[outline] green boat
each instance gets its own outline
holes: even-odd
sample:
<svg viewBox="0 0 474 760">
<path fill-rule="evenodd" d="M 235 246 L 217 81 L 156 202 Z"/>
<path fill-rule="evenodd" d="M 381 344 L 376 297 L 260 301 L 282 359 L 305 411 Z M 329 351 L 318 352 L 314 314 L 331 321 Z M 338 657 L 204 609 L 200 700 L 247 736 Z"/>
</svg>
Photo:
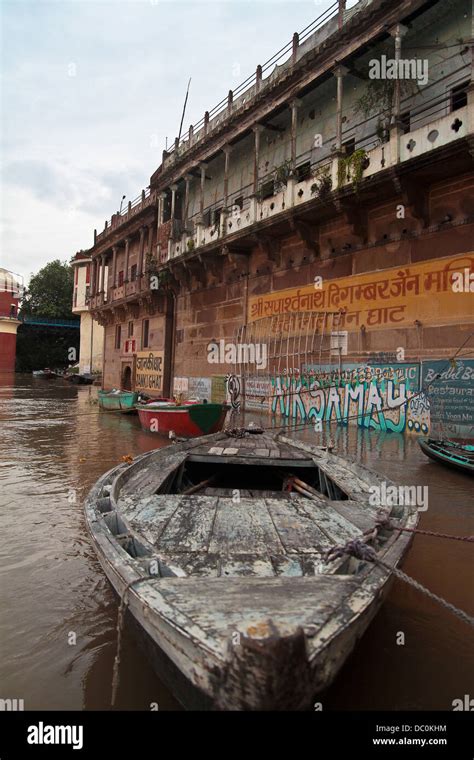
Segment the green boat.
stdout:
<svg viewBox="0 0 474 760">
<path fill-rule="evenodd" d="M 108 391 L 99 390 L 98 395 L 99 407 L 106 411 L 118 412 L 126 414 L 136 414 L 135 404 L 138 402 L 138 392 L 116 390 Z"/>
<path fill-rule="evenodd" d="M 424 454 L 435 461 L 468 474 L 474 475 L 474 446 L 457 443 L 449 440 L 423 439 L 418 439 L 419 445 Z"/>
</svg>

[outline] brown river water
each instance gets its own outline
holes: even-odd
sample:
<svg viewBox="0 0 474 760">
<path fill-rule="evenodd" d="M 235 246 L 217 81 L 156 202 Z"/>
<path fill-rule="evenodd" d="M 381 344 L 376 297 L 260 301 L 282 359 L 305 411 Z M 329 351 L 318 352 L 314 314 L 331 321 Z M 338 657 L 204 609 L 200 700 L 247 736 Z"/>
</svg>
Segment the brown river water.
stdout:
<svg viewBox="0 0 474 760">
<path fill-rule="evenodd" d="M 62 380 L 42 381 L 23 375 L 0 376 L 0 513 L 2 536 L 0 544 L 0 698 L 24 699 L 24 709 L 109 709 L 118 602 L 99 565 L 85 528 L 82 500 L 97 478 L 127 455 L 136 455 L 163 444 L 158 436 L 141 431 L 137 417 L 100 413 L 96 404 L 97 388 L 71 386 Z M 330 689 L 318 697 L 324 709 L 451 710 L 453 700 L 474 693 L 474 646 L 471 628 L 412 588 L 396 580 L 386 602 Z M 350 428 L 331 429 L 339 454 L 350 454 L 400 484 L 428 486 L 429 508 L 421 517 L 421 528 L 458 535 L 474 535 L 474 503 L 471 480 L 425 459 L 414 438 Z M 402 569 L 439 595 L 474 615 L 473 572 L 474 544 L 417 535 Z M 156 702 L 160 710 L 181 709 L 154 673 L 128 625 L 124 632 L 117 709 L 148 710 Z M 308 430 L 295 434 L 316 443 L 322 442 L 322 434 Z M 397 633 L 404 632 L 405 645 L 397 645 Z"/>
</svg>

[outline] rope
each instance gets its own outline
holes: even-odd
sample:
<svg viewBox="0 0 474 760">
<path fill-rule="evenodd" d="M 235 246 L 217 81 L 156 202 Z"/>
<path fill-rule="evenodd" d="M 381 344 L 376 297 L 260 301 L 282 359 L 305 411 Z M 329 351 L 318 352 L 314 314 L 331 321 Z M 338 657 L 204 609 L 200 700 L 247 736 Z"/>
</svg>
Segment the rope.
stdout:
<svg viewBox="0 0 474 760">
<path fill-rule="evenodd" d="M 396 530 L 435 537 L 443 538 L 467 542 L 474 542 L 474 536 L 458 536 L 450 534 L 440 533 L 432 531 L 419 529 L 400 527 L 392 523 L 389 516 L 383 514 L 376 518 L 375 525 L 381 528 L 383 527 L 390 530 Z"/>
<path fill-rule="evenodd" d="M 147 580 L 156 579 L 156 576 L 151 575 L 136 579 L 127 584 L 123 592 L 120 603 L 118 612 L 116 629 L 117 631 L 117 647 L 113 666 L 111 702 L 112 708 L 115 704 L 120 679 L 119 670 L 121 659 L 122 635 L 124 624 L 124 619 L 128 604 L 128 591 L 136 584 Z"/>
<path fill-rule="evenodd" d="M 366 541 L 372 539 L 378 530 L 376 525 L 372 531 L 366 531 L 365 538 L 361 539 L 352 539 L 345 544 L 333 547 L 326 553 L 324 559 L 328 562 L 346 555 L 354 557 L 363 561 L 371 562 L 394 574 L 398 578 L 422 593 L 432 600 L 436 602 L 455 615 L 464 622 L 474 627 L 474 618 L 437 595 L 396 567 L 385 562 L 378 557 L 374 548 L 367 545 Z M 403 530 L 397 526 L 390 526 L 400 530 Z"/>
</svg>

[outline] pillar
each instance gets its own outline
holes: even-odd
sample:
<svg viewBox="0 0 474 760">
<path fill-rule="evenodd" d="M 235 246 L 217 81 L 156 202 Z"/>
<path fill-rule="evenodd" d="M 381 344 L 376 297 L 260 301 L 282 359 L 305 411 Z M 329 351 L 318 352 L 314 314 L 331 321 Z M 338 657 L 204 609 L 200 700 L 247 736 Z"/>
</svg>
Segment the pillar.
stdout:
<svg viewBox="0 0 474 760">
<path fill-rule="evenodd" d="M 163 223 L 164 214 L 164 210 L 166 198 L 166 191 L 165 193 L 164 191 L 160 193 L 159 198 L 159 225 L 161 226 Z"/>
<path fill-rule="evenodd" d="M 124 281 L 128 283 L 129 277 L 129 250 L 130 238 L 127 237 L 125 240 L 125 254 L 124 275 Z"/>
<path fill-rule="evenodd" d="M 100 287 L 100 291 L 103 295 L 105 291 L 105 275 L 106 255 L 102 253 L 101 260 L 101 272 Z"/>
<path fill-rule="evenodd" d="M 301 104 L 301 100 L 296 98 L 291 101 L 290 107 L 291 109 L 291 170 L 294 175 L 296 167 L 296 158 L 297 160 L 296 149 L 297 125 L 298 108 Z"/>
<path fill-rule="evenodd" d="M 204 212 L 204 192 L 206 175 L 206 171 L 207 165 L 204 163 L 200 163 L 200 198 L 199 205 L 201 218 Z"/>
<path fill-rule="evenodd" d="M 258 191 L 259 175 L 259 164 L 260 142 L 260 136 L 264 129 L 263 125 L 257 124 L 253 127 L 254 137 L 255 142 L 254 145 L 254 156 L 253 191 L 255 193 Z"/>
<path fill-rule="evenodd" d="M 116 288 L 116 281 L 117 259 L 117 255 L 118 247 L 113 245 L 112 250 L 113 254 L 112 263 L 112 288 Z"/>
<path fill-rule="evenodd" d="M 171 206 L 171 219 L 174 220 L 175 218 L 176 192 L 179 186 L 177 184 L 173 184 L 170 188 L 172 193 Z"/>
<path fill-rule="evenodd" d="M 140 283 L 140 279 L 143 274 L 143 264 L 144 246 L 144 242 L 146 229 L 143 225 L 140 229 L 139 255 L 138 268 L 137 276 Z"/>
<path fill-rule="evenodd" d="M 183 215 L 184 225 L 186 229 L 187 227 L 189 212 L 189 204 L 190 184 L 193 178 L 191 174 L 186 174 L 184 178 L 185 180 L 185 189 L 184 208 Z"/>
<path fill-rule="evenodd" d="M 342 150 L 342 122 L 343 100 L 343 77 L 348 73 L 348 69 L 344 65 L 339 65 L 332 71 L 337 80 L 337 101 L 336 124 L 336 151 L 339 152 Z"/>
<path fill-rule="evenodd" d="M 401 24 L 396 24 L 390 31 L 390 35 L 394 38 L 395 46 L 395 53 L 394 58 L 396 62 L 396 76 L 394 88 L 394 93 L 392 119 L 392 124 L 399 125 L 400 117 L 400 104 L 401 100 L 400 79 L 398 76 L 398 70 L 401 53 L 402 37 L 407 33 L 407 27 Z"/>
</svg>

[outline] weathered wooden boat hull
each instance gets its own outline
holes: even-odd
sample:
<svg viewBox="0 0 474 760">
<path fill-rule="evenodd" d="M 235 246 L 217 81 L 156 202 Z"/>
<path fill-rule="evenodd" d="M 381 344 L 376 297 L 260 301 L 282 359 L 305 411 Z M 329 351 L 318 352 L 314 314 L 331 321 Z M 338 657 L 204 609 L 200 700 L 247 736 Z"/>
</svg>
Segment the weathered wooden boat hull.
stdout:
<svg viewBox="0 0 474 760">
<path fill-rule="evenodd" d="M 102 391 L 98 391 L 98 397 L 99 407 L 105 411 L 118 412 L 126 414 L 132 414 L 136 413 L 135 406 L 138 400 L 138 393 L 124 391 L 117 393 Z"/>
<path fill-rule="evenodd" d="M 464 446 L 447 441 L 437 441 L 433 439 L 418 439 L 419 445 L 424 454 L 434 461 L 456 470 L 472 476 L 474 473 L 474 452 L 472 446 Z"/>
<path fill-rule="evenodd" d="M 130 465 L 124 464 L 105 474 L 91 490 L 85 505 L 86 521 L 103 569 L 120 597 L 127 591 L 130 612 L 146 634 L 158 672 L 185 706 L 230 710 L 292 710 L 311 709 L 315 695 L 331 683 L 382 604 L 392 580 L 392 574 L 379 566 L 356 560 L 342 560 L 320 574 L 294 576 L 290 574 L 258 577 L 237 571 L 229 577 L 185 573 L 171 553 L 157 549 L 150 543 L 153 533 L 146 509 L 167 510 L 175 497 L 149 497 L 135 506 L 132 498 L 122 496 L 138 478 L 161 469 L 166 478 L 170 459 L 176 463 L 203 444 L 221 446 L 226 434 L 220 433 L 140 456 Z M 348 477 L 355 480 L 348 500 L 339 503 L 340 514 L 352 514 L 361 527 L 351 533 L 361 534 L 376 514 L 359 511 L 369 482 L 382 482 L 379 476 L 368 477 L 360 466 L 348 462 Z M 410 543 L 412 534 L 396 532 L 387 537 L 379 556 L 390 565 L 399 565 Z M 328 526 L 336 515 L 334 500 L 304 508 L 303 528 L 311 514 Z M 204 496 L 189 513 L 192 522 L 200 509 L 214 526 L 216 518 L 207 513 L 209 507 Z M 329 455 L 318 463 L 321 471 L 341 470 L 339 458 Z M 400 513 L 400 524 L 414 528 L 419 517 L 405 508 Z M 234 534 L 229 530 L 220 539 L 239 542 L 240 515 L 236 507 Z M 143 529 L 138 535 L 132 526 L 135 507 L 143 517 Z M 257 512 L 249 514 L 255 534 L 262 530 Z M 291 524 L 283 521 L 280 528 L 282 537 L 291 535 Z M 273 514 L 280 517 L 278 504 L 270 499 Z M 304 543 L 313 526 L 309 521 L 307 530 L 300 535 Z M 235 555 L 234 560 L 244 566 L 246 559 Z M 317 449 L 300 443 L 311 455 Z M 349 572 L 350 563 L 355 563 L 358 573 Z M 149 484 L 149 493 L 154 494 L 156 482 Z"/>
<path fill-rule="evenodd" d="M 171 430 L 179 437 L 186 437 L 191 438 L 220 431 L 224 424 L 228 406 L 224 404 L 194 404 L 177 406 L 173 405 L 154 408 L 150 405 L 138 405 L 137 409 L 141 425 L 145 431 L 168 436 Z"/>
</svg>

